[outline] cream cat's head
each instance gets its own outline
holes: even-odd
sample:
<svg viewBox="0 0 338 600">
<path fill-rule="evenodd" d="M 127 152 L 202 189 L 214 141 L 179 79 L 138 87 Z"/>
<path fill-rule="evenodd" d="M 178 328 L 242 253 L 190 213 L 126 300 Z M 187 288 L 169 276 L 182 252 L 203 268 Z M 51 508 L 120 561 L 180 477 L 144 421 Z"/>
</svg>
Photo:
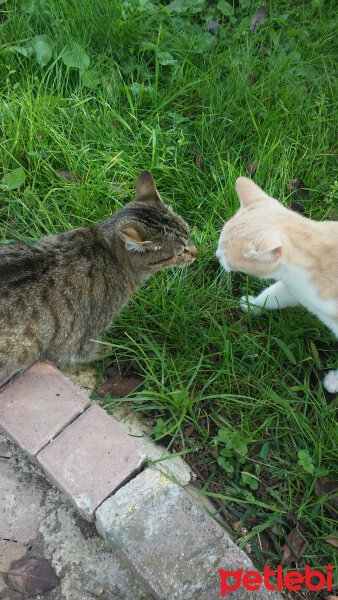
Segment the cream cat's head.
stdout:
<svg viewBox="0 0 338 600">
<path fill-rule="evenodd" d="M 220 236 L 216 256 L 226 271 L 240 271 L 260 277 L 267 278 L 271 277 L 281 265 L 285 248 L 278 225 L 289 211 L 276 200 L 270 197 L 252 181 L 245 177 L 239 177 L 236 182 L 236 189 L 241 205 L 237 213 L 225 224 Z"/>
</svg>

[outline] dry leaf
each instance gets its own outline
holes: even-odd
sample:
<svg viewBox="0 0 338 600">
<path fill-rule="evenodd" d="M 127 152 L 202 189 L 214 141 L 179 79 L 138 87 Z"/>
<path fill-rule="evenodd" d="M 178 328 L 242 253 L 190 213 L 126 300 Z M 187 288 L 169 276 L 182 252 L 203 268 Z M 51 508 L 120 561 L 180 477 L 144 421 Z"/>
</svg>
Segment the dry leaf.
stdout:
<svg viewBox="0 0 338 600">
<path fill-rule="evenodd" d="M 323 503 L 328 512 L 335 518 L 337 518 L 338 510 L 338 482 L 330 480 L 326 477 L 318 477 L 316 481 L 315 487 L 315 491 L 318 497 L 321 497 L 329 493 L 329 498 Z"/>
<path fill-rule="evenodd" d="M 126 376 L 130 376 L 134 375 L 138 376 L 142 370 L 140 363 L 134 360 L 123 360 L 119 359 L 119 360 L 113 362 L 108 365 L 104 372 L 105 378 L 111 378 L 117 375 Z"/>
<path fill-rule="evenodd" d="M 96 393 L 102 397 L 109 393 L 116 396 L 122 397 L 126 396 L 134 390 L 143 380 L 143 378 L 135 376 L 127 377 L 122 377 L 118 375 L 110 378 L 96 389 Z"/>
<path fill-rule="evenodd" d="M 297 551 L 297 557 L 294 553 L 292 548 L 286 543 L 280 548 L 283 552 L 281 560 L 281 565 L 284 566 L 296 561 L 299 560 L 304 553 L 308 545 L 299 532 L 298 529 L 294 528 L 287 537 L 287 540 L 291 543 L 293 548 Z"/>
<path fill-rule="evenodd" d="M 208 359 L 214 362 L 218 360 L 219 360 L 220 352 L 219 348 L 216 346 L 212 344 L 209 347 L 207 353 L 208 351 L 207 357 L 208 355 Z"/>
<path fill-rule="evenodd" d="M 99 396 L 104 397 L 105 395 L 106 394 L 111 392 L 114 386 L 115 380 L 120 376 L 116 375 L 118 376 L 109 377 L 104 383 L 97 387 L 95 391 Z"/>
<path fill-rule="evenodd" d="M 26 149 L 22 148 L 20 148 L 20 158 L 22 162 L 23 162 L 25 167 L 28 168 L 28 164 L 27 153 Z"/>
<path fill-rule="evenodd" d="M 195 430 L 193 426 L 188 426 L 185 430 L 185 437 L 188 438 L 190 437 Z"/>
<path fill-rule="evenodd" d="M 257 29 L 263 24 L 266 22 L 267 18 L 267 13 L 266 9 L 264 5 L 261 5 L 255 13 L 252 18 L 250 24 L 250 32 L 252 33 Z"/>
<path fill-rule="evenodd" d="M 326 597 L 326 600 L 338 600 L 338 596 L 334 595 L 330 595 Z"/>
<path fill-rule="evenodd" d="M 6 573 L 4 577 L 6 584 L 14 590 L 19 592 L 26 596 L 33 596 L 44 593 L 56 587 L 59 583 L 59 579 L 54 570 L 46 559 L 23 558 L 11 563 L 10 570 Z"/>
<path fill-rule="evenodd" d="M 333 546 L 337 548 L 338 548 L 338 538 L 332 537 L 328 537 L 330 538 L 325 538 L 324 541 Z"/>
<path fill-rule="evenodd" d="M 301 213 L 299 214 L 304 214 L 306 211 L 305 207 L 301 202 L 291 199 L 291 201 L 289 203 L 289 208 L 296 212 Z"/>
<path fill-rule="evenodd" d="M 67 170 L 58 170 L 57 172 L 56 170 L 56 175 L 59 180 L 64 180 L 64 179 L 70 182 L 77 182 L 81 181 L 79 176 L 74 172 Z"/>
<path fill-rule="evenodd" d="M 256 81 L 256 77 L 255 72 L 251 69 L 250 68 L 248 75 L 248 84 L 250 85 L 254 85 Z"/>
<path fill-rule="evenodd" d="M 256 526 L 261 524 L 261 521 L 258 520 L 256 516 L 252 515 L 249 517 L 248 517 L 247 521 L 251 524 Z"/>
<path fill-rule="evenodd" d="M 256 161 L 252 161 L 248 163 L 245 168 L 246 172 L 252 177 L 254 176 L 259 166 L 259 163 Z"/>
<path fill-rule="evenodd" d="M 232 525 L 233 528 L 236 532 L 241 528 L 242 524 L 242 520 L 240 520 L 233 522 Z"/>
<path fill-rule="evenodd" d="M 293 197 L 308 197 L 309 195 L 309 190 L 305 189 L 305 185 L 302 179 L 300 178 L 295 178 L 291 180 L 290 180 L 288 184 L 288 190 L 292 193 Z"/>
<path fill-rule="evenodd" d="M 245 546 L 245 549 L 248 554 L 251 554 L 252 552 L 252 545 L 249 541 Z"/>
<path fill-rule="evenodd" d="M 338 211 L 333 208 L 329 210 L 328 216 L 333 220 L 338 221 Z"/>
<path fill-rule="evenodd" d="M 105 368 L 104 375 L 107 379 L 110 378 L 114 377 L 120 374 L 120 372 L 114 362 L 111 366 L 110 364 L 106 369 Z"/>
<path fill-rule="evenodd" d="M 295 513 L 291 512 L 284 514 L 284 518 L 286 521 L 290 521 L 296 523 L 298 520 L 297 515 Z M 279 479 L 277 479 L 276 484 L 278 480 Z M 271 483 L 270 484 L 271 486 Z"/>
</svg>

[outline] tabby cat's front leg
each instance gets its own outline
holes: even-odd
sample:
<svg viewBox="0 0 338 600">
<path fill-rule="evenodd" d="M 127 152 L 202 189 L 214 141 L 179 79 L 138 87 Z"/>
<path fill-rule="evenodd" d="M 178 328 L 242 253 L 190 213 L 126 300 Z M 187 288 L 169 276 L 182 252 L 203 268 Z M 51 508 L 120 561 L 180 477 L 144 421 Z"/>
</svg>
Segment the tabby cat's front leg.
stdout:
<svg viewBox="0 0 338 600">
<path fill-rule="evenodd" d="M 256 297 L 250 296 L 243 296 L 240 301 L 240 307 L 243 312 L 248 312 L 249 308 L 253 314 L 260 314 L 263 307 L 270 310 L 292 306 L 295 306 L 299 304 L 298 300 L 292 295 L 282 281 L 278 281 L 267 288 Z"/>
<path fill-rule="evenodd" d="M 107 354 L 110 354 L 112 350 L 111 346 L 104 344 L 91 340 L 87 340 L 81 343 L 76 354 L 72 356 L 72 362 L 82 364 L 80 363 L 87 364 L 97 361 Z"/>
</svg>

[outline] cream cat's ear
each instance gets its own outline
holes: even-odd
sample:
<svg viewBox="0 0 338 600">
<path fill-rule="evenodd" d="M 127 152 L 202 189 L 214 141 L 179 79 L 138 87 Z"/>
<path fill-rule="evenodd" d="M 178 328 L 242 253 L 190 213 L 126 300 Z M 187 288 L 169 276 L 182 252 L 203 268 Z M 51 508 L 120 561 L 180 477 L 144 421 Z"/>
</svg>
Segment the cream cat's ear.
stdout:
<svg viewBox="0 0 338 600">
<path fill-rule="evenodd" d="M 257 244 L 256 249 L 249 249 L 243 252 L 243 256 L 249 259 L 253 259 L 265 262 L 274 262 L 281 258 L 282 254 L 282 244 L 280 239 L 278 235 L 271 234 L 263 237 Z"/>
<path fill-rule="evenodd" d="M 134 252 L 141 252 L 145 251 L 145 246 L 153 242 L 145 240 L 141 232 L 137 226 L 133 224 L 131 224 L 122 227 L 122 228 L 118 233 L 120 238 L 124 244 L 126 250 Z"/>
<path fill-rule="evenodd" d="M 159 201 L 161 200 L 154 181 L 153 177 L 149 171 L 143 171 L 138 177 L 136 181 L 136 195 L 135 200 L 140 201 Z"/>
<path fill-rule="evenodd" d="M 269 198 L 269 196 L 256 184 L 251 180 L 245 177 L 239 177 L 236 181 L 236 191 L 238 195 L 242 209 L 258 201 Z"/>
</svg>

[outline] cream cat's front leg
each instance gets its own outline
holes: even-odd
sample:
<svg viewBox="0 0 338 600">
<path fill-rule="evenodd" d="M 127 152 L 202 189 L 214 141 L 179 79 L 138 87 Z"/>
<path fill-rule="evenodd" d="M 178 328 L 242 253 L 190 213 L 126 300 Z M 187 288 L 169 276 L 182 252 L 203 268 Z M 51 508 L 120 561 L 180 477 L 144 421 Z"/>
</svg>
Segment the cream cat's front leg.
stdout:
<svg viewBox="0 0 338 600">
<path fill-rule="evenodd" d="M 287 289 L 283 282 L 278 281 L 267 288 L 256 297 L 250 296 L 243 296 L 240 301 L 240 308 L 245 312 L 251 311 L 254 314 L 260 314 L 263 307 L 269 310 L 294 306 L 300 304 L 294 296 Z M 331 393 L 338 393 L 338 369 L 329 371 L 323 380 L 323 384 L 326 390 Z"/>
<path fill-rule="evenodd" d="M 278 281 L 261 292 L 257 297 L 249 296 L 243 296 L 240 301 L 240 307 L 243 312 L 248 312 L 249 308 L 253 314 L 260 314 L 262 306 L 263 307 L 270 310 L 292 306 L 295 306 L 299 304 L 298 300 L 292 295 L 282 281 Z"/>
<path fill-rule="evenodd" d="M 327 375 L 324 377 L 323 384 L 327 391 L 331 393 L 338 393 L 338 368 L 337 370 L 333 370 L 329 371 Z"/>
</svg>

